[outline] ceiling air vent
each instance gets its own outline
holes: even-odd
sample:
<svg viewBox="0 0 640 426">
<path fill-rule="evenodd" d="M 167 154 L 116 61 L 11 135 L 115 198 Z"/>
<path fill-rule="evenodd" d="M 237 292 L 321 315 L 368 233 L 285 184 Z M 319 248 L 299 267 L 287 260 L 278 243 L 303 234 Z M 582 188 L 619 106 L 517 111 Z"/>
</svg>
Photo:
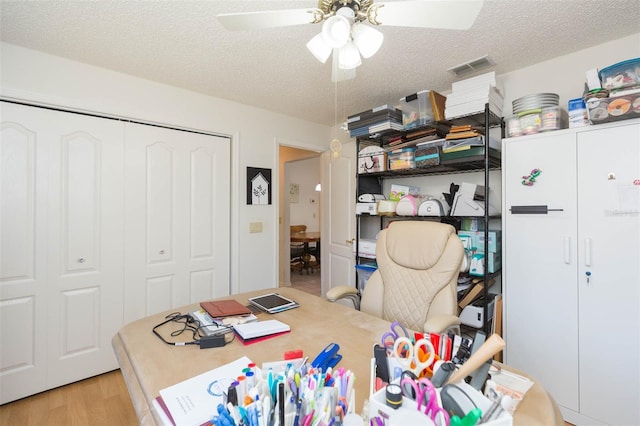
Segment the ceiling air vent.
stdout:
<svg viewBox="0 0 640 426">
<path fill-rule="evenodd" d="M 484 55 L 484 56 L 453 67 L 447 70 L 456 76 L 462 76 L 470 74 L 480 70 L 494 66 L 495 62 L 491 59 L 490 59 L 488 55 Z"/>
</svg>

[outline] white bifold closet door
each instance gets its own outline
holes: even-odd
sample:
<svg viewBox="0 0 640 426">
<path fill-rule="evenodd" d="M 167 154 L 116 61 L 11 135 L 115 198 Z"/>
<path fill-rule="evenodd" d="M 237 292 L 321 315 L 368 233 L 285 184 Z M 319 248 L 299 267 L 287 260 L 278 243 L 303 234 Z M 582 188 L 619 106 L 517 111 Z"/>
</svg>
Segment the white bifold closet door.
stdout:
<svg viewBox="0 0 640 426">
<path fill-rule="evenodd" d="M 143 125 L 128 124 L 126 128 L 125 215 L 125 323 L 157 312 L 229 294 L 230 200 L 230 143 L 228 138 L 184 132 Z"/>
<path fill-rule="evenodd" d="M 123 123 L 114 121 L 2 102 L 1 158 L 0 335 L 0 404 L 117 368 L 110 339 L 123 324 L 122 294 L 123 166 Z"/>
<path fill-rule="evenodd" d="M 228 138 L 125 122 L 4 102 L 0 102 L 1 111 L 0 184 L 0 404 L 118 368 L 110 340 L 124 324 L 152 313 L 215 297 L 229 295 L 230 199 L 230 142 Z"/>
</svg>

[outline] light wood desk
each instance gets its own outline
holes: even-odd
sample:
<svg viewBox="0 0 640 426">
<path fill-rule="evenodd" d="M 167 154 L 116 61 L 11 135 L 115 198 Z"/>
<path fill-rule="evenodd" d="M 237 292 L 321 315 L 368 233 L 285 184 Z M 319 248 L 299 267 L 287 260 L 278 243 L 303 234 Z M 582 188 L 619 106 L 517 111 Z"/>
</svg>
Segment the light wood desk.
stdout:
<svg viewBox="0 0 640 426">
<path fill-rule="evenodd" d="M 237 340 L 222 348 L 202 349 L 197 346 L 170 346 L 159 340 L 152 332 L 152 328 L 161 322 L 170 311 L 145 318 L 126 325 L 113 338 L 112 343 L 134 406 L 141 424 L 146 425 L 162 424 L 152 406 L 152 402 L 159 394 L 159 390 L 235 360 L 244 355 L 260 366 L 264 362 L 282 360 L 285 350 L 300 349 L 312 359 L 329 343 L 334 342 L 340 345 L 340 352 L 344 357 L 338 365 L 354 371 L 356 378 L 355 386 L 357 412 L 361 411 L 365 400 L 369 395 L 370 360 L 372 356 L 372 347 L 389 328 L 388 322 L 312 295 L 289 288 L 279 288 L 278 292 L 295 300 L 300 304 L 299 308 L 273 315 L 259 314 L 261 320 L 272 317 L 290 325 L 291 332 L 265 341 L 245 346 Z M 563 425 L 562 418 L 555 403 L 537 382 L 527 393 L 516 411 L 515 424 L 528 425 Z M 248 297 L 267 293 L 263 290 L 231 296 L 242 303 L 247 303 Z M 175 324 L 168 324 L 159 330 L 167 337 Z M 183 313 L 199 308 L 197 303 L 178 310 Z"/>
</svg>

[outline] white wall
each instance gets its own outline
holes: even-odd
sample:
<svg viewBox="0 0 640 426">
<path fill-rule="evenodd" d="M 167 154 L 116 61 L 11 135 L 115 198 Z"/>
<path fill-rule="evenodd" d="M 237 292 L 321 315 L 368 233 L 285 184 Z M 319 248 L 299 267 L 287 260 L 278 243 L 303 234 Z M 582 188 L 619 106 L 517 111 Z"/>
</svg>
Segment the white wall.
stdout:
<svg viewBox="0 0 640 426">
<path fill-rule="evenodd" d="M 4 43 L 0 43 L 0 95 L 83 110 L 223 134 L 232 136 L 232 182 L 231 277 L 231 292 L 277 287 L 278 279 L 277 255 L 278 251 L 278 216 L 277 189 L 273 193 L 273 204 L 269 206 L 247 206 L 245 197 L 246 167 L 271 168 L 274 188 L 278 188 L 278 141 L 287 140 L 289 144 L 316 151 L 325 151 L 332 134 L 331 128 L 264 110 L 188 91 Z M 249 222 L 263 222 L 263 233 L 249 234 Z"/>
<path fill-rule="evenodd" d="M 319 206 L 320 194 L 314 190 L 316 186 L 320 181 L 319 167 L 319 157 L 314 157 L 309 159 L 294 161 L 287 163 L 289 180 L 292 183 L 298 184 L 299 193 L 297 202 L 293 202 L 291 194 L 289 207 L 290 215 L 289 219 L 290 225 L 307 225 L 307 231 L 314 232 L 320 232 L 319 218 L 320 212 Z M 285 190 L 290 189 L 287 183 Z"/>
<path fill-rule="evenodd" d="M 601 69 L 624 60 L 640 57 L 640 33 L 539 63 L 516 71 L 497 76 L 497 80 L 504 88 L 505 101 L 503 111 L 505 118 L 512 114 L 512 101 L 526 95 L 537 93 L 551 92 L 559 94 L 561 107 L 566 111 L 568 100 L 582 96 L 586 79 L 585 72 L 590 69 L 596 68 Z"/>
</svg>

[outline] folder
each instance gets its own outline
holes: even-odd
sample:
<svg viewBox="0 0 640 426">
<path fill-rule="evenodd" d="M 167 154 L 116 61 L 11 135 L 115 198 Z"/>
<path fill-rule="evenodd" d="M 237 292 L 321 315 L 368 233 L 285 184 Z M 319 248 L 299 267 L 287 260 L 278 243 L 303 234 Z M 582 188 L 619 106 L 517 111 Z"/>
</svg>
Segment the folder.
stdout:
<svg viewBox="0 0 640 426">
<path fill-rule="evenodd" d="M 200 305 L 212 318 L 217 318 L 252 314 L 251 310 L 234 299 L 230 299 L 228 300 L 220 300 L 201 302 Z"/>
</svg>

